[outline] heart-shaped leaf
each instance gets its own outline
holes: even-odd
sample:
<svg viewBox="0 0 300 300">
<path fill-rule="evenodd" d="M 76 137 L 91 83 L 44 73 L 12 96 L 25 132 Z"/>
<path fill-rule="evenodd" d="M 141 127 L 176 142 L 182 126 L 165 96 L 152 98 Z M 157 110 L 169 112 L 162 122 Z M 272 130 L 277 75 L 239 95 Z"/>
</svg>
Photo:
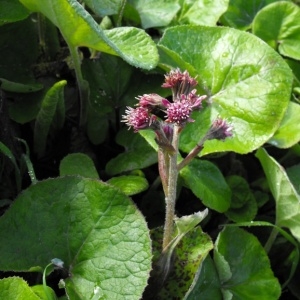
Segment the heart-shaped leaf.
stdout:
<svg viewBox="0 0 300 300">
<path fill-rule="evenodd" d="M 253 33 L 262 39 L 272 47 L 277 50 L 283 55 L 300 61 L 300 55 L 299 51 L 300 45 L 300 26 L 299 22 L 300 16 L 300 10 L 299 6 L 293 3 L 285 1 L 281 1 L 269 5 L 263 8 L 256 16 L 253 22 Z"/>
<path fill-rule="evenodd" d="M 42 181 L 26 189 L 15 201 L 10 208 L 0 220 L 0 270 L 27 271 L 34 267 L 42 269 L 54 258 L 59 258 L 64 261 L 65 267 L 70 275 L 65 281 L 66 293 L 70 299 L 92 299 L 97 293 L 107 299 L 140 299 L 146 285 L 151 265 L 151 244 L 149 234 L 145 220 L 130 199 L 116 189 L 98 180 L 70 176 Z"/>
<path fill-rule="evenodd" d="M 20 0 L 28 9 L 41 13 L 51 20 L 60 30 L 67 43 L 73 46 L 85 46 L 103 52 L 122 57 L 124 60 L 136 67 L 147 69 L 151 69 L 155 67 L 158 61 L 158 56 L 155 44 L 150 37 L 143 30 L 132 27 L 120 27 L 109 30 L 102 30 L 88 12 L 75 0 L 69 0 L 65 1 L 57 0 Z"/>
<path fill-rule="evenodd" d="M 210 140 L 205 142 L 201 155 L 221 151 L 234 151 L 240 153 L 246 153 L 254 150 L 269 140 L 279 126 L 289 103 L 292 84 L 292 72 L 280 55 L 255 36 L 231 28 L 190 26 L 179 26 L 166 30 L 158 45 L 160 52 L 160 62 L 162 67 L 167 68 L 177 67 L 188 70 L 192 76 L 196 76 L 201 90 L 197 91 L 208 94 L 207 106 L 199 113 L 195 112 L 193 116 L 197 121 L 189 124 L 182 133 L 180 146 L 181 150 L 188 152 L 197 144 L 218 116 L 229 120 L 233 128 L 233 138 L 227 138 L 224 142 L 217 140 Z"/>
</svg>

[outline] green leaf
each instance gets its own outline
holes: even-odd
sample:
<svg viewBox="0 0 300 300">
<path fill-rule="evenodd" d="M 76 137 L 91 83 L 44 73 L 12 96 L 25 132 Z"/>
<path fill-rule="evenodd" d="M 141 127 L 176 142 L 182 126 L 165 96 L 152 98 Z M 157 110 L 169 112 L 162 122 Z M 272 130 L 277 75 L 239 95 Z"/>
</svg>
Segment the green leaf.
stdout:
<svg viewBox="0 0 300 300">
<path fill-rule="evenodd" d="M 261 163 L 263 168 L 271 191 L 274 198 L 276 202 L 276 225 L 289 228 L 294 237 L 300 242 L 300 195 L 298 194 L 283 168 L 275 159 L 268 155 L 268 153 L 263 149 L 259 149 L 256 154 Z"/>
<path fill-rule="evenodd" d="M 158 242 L 163 239 L 163 231 L 161 227 L 151 231 L 151 235 L 153 242 L 153 248 L 154 262 L 150 280 L 143 297 L 147 299 L 159 299 L 163 300 L 174 299 L 184 299 L 184 296 L 189 292 L 198 276 L 198 270 L 202 262 L 213 247 L 213 244 L 210 238 L 207 234 L 203 233 L 200 227 L 192 228 L 188 226 L 188 230 L 178 238 L 175 238 L 176 241 L 173 240 L 173 247 L 169 248 L 168 252 L 161 254 L 161 248 L 162 244 Z M 201 212 L 196 218 L 200 217 L 198 220 L 205 216 L 205 212 Z"/>
<path fill-rule="evenodd" d="M 53 289 L 48 286 L 38 285 L 34 285 L 36 286 L 32 286 L 31 288 L 34 293 L 40 297 L 40 299 L 51 300 L 57 300 L 56 294 L 55 293 Z"/>
<path fill-rule="evenodd" d="M 231 220 L 235 222 L 239 222 L 250 221 L 254 219 L 257 213 L 257 206 L 255 198 L 249 186 L 247 181 L 243 178 L 239 176 L 234 175 L 227 178 L 227 182 L 232 192 L 231 203 L 229 210 L 225 213 L 227 217 Z"/>
<path fill-rule="evenodd" d="M 185 183 L 192 191 L 206 206 L 219 212 L 225 212 L 229 208 L 230 204 L 231 192 L 222 174 L 218 168 L 212 163 L 204 160 L 194 159 L 191 163 L 180 171 L 180 174 L 184 180 Z"/>
<path fill-rule="evenodd" d="M 151 243 L 147 226 L 145 220 L 130 199 L 116 189 L 97 180 L 69 176 L 41 181 L 25 190 L 14 202 L 6 213 L 0 219 L 0 270 L 6 270 L 25 271 L 36 266 L 42 269 L 54 258 L 59 257 L 70 274 L 64 281 L 67 295 L 71 300 L 84 299 L 92 299 L 96 292 L 103 295 L 103 299 L 140 299 L 146 285 L 151 265 Z"/>
<path fill-rule="evenodd" d="M 268 142 L 274 146 L 281 148 L 289 148 L 294 145 L 300 141 L 300 117 L 299 119 L 300 113 L 300 105 L 293 102 L 290 102 L 287 110 L 279 128 L 277 130 L 272 138 Z"/>
<path fill-rule="evenodd" d="M 5 24 L 22 20 L 28 17 L 29 16 L 29 12 L 23 5 L 22 6 L 18 0 L 0 0 L 0 26 Z"/>
<path fill-rule="evenodd" d="M 126 148 L 126 152 L 120 154 L 108 162 L 105 169 L 108 174 L 113 175 L 119 174 L 123 172 L 131 171 L 137 169 L 142 169 L 151 165 L 157 162 L 157 154 L 149 144 L 138 134 L 128 131 L 127 128 L 123 128 L 118 134 L 116 139 L 117 143 L 125 147 Z"/>
<path fill-rule="evenodd" d="M 4 154 L 12 163 L 14 167 L 15 177 L 16 185 L 18 193 L 21 189 L 21 182 L 22 180 L 20 170 L 15 157 L 14 155 L 8 147 L 0 141 L 0 153 Z"/>
<path fill-rule="evenodd" d="M 129 175 L 127 176 L 123 175 L 125 176 L 114 177 L 106 182 L 110 184 L 121 190 L 122 192 L 128 196 L 134 195 L 142 192 L 146 190 L 147 190 L 148 186 L 149 186 L 148 182 L 145 177 Z"/>
<path fill-rule="evenodd" d="M 45 152 L 46 147 L 47 137 L 49 133 L 51 124 L 55 115 L 58 105 L 59 107 L 59 102 L 64 102 L 64 87 L 67 83 L 66 80 L 62 80 L 53 85 L 48 91 L 45 96 L 42 103 L 41 108 L 38 114 L 35 122 L 34 135 L 34 148 L 38 156 L 43 156 Z"/>
<path fill-rule="evenodd" d="M 63 158 L 60 164 L 59 171 L 60 169 L 60 176 L 71 175 L 77 175 L 88 178 L 99 179 L 99 176 L 94 164 L 94 163 L 90 157 L 82 153 L 72 153 Z"/>
<path fill-rule="evenodd" d="M 208 94 L 207 106 L 199 113 L 195 112 L 192 117 L 197 121 L 189 124 L 182 133 L 180 147 L 182 151 L 188 152 L 199 142 L 214 120 L 218 117 L 228 119 L 233 128 L 233 137 L 227 139 L 223 142 L 218 140 L 207 140 L 200 155 L 223 151 L 234 151 L 240 153 L 248 153 L 259 147 L 271 138 L 279 126 L 289 103 L 292 84 L 292 74 L 290 69 L 282 58 L 262 41 L 254 36 L 231 28 L 192 26 L 178 26 L 166 30 L 158 45 L 160 52 L 160 64 L 166 68 L 172 68 L 177 67 L 188 70 L 192 76 L 198 76 L 199 86 L 198 92 Z"/>
<path fill-rule="evenodd" d="M 271 4 L 262 9 L 256 16 L 253 22 L 253 33 L 265 41 L 269 45 L 275 49 L 278 49 L 279 53 L 285 56 L 298 60 L 300 59 L 299 46 L 300 48 L 300 27 L 299 22 L 300 14 L 300 10 L 299 6 L 290 2 L 281 1 L 276 3 Z"/>
<path fill-rule="evenodd" d="M 294 187 L 299 195 L 300 195 L 300 164 L 298 164 L 286 169 L 286 171 L 291 182 L 293 183 Z"/>
<path fill-rule="evenodd" d="M 34 292 L 32 288 L 28 286 L 28 284 L 26 281 L 19 277 L 7 277 L 9 278 L 0 279 L 0 297 L 1 299 L 10 300 L 22 299 L 31 300 L 39 300 L 43 299 L 46 300 L 48 299 L 44 297 L 42 298 Z"/>
<path fill-rule="evenodd" d="M 180 8 L 179 4 L 175 1 L 171 0 L 129 0 L 128 3 L 132 5 L 138 12 L 140 16 L 142 27 L 145 29 L 153 27 L 164 27 L 168 26 Z"/>
<path fill-rule="evenodd" d="M 132 27 L 120 27 L 109 30 L 102 30 L 88 12 L 75 0 L 69 0 L 65 1 L 57 0 L 20 0 L 28 9 L 42 13 L 54 23 L 59 28 L 64 38 L 70 46 L 85 46 L 103 52 L 122 57 L 125 61 L 134 66 L 146 69 L 153 69 L 156 65 L 158 61 L 158 56 L 156 46 L 150 37 L 143 30 Z"/>
<path fill-rule="evenodd" d="M 209 255 L 208 255 L 202 263 L 198 279 L 193 290 L 191 292 L 186 299 L 189 300 L 198 300 L 201 294 L 201 300 L 223 300 L 222 293 L 220 287 L 220 282 L 216 268 L 213 261 Z"/>
<path fill-rule="evenodd" d="M 182 9 L 179 11 L 177 19 L 172 23 L 179 24 L 189 24 L 198 25 L 215 26 L 221 15 L 226 11 L 228 6 L 229 0 L 208 1 L 204 0 L 198 0 L 194 1 L 188 0 L 180 0 L 179 2 Z"/>
<path fill-rule="evenodd" d="M 242 30 L 246 30 L 250 28 L 253 20 L 257 13 L 265 6 L 271 3 L 275 2 L 280 0 L 263 0 L 265 1 L 257 0 L 246 0 L 248 1 L 240 0 L 230 0 L 228 9 L 221 19 L 222 24 Z"/>
<path fill-rule="evenodd" d="M 29 93 L 41 90 L 43 87 L 43 85 L 41 84 L 35 83 L 37 84 L 23 84 L 15 82 L 10 81 L 3 78 L 0 78 L 0 83 L 1 89 L 3 89 L 5 91 L 19 93 Z"/>
<path fill-rule="evenodd" d="M 203 233 L 200 227 L 196 227 L 183 236 L 183 237 L 175 248 L 174 255 L 175 259 L 173 268 L 167 280 L 159 294 L 160 298 L 158 299 L 184 299 L 185 295 L 188 294 L 194 283 L 197 279 L 197 272 L 202 262 L 213 247 L 213 244 L 210 238 L 207 234 Z"/>
<path fill-rule="evenodd" d="M 247 299 L 255 299 L 276 300 L 279 298 L 281 291 L 279 282 L 274 276 L 270 267 L 270 263 L 267 255 L 263 248 L 255 236 L 243 230 L 236 227 L 226 227 L 219 235 L 216 242 L 214 252 L 215 256 L 220 255 L 224 258 L 230 268 L 232 276 L 230 278 L 223 280 L 221 278 L 222 294 L 228 296 L 232 296 L 228 299 L 242 300 Z M 223 268 L 219 261 L 215 261 L 218 272 Z"/>
<path fill-rule="evenodd" d="M 119 13 L 121 8 L 122 2 L 124 1 L 120 0 L 104 0 L 100 1 L 94 0 L 84 0 L 83 2 L 94 12 L 101 17 L 104 17 L 110 15 L 115 15 Z"/>
</svg>

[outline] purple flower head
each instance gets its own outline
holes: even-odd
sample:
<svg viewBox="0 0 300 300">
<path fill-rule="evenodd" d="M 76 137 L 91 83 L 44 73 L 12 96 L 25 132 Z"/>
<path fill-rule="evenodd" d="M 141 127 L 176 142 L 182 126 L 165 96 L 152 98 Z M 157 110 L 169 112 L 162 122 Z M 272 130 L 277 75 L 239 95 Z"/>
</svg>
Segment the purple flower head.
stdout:
<svg viewBox="0 0 300 300">
<path fill-rule="evenodd" d="M 193 110 L 201 109 L 202 107 L 202 101 L 208 97 L 205 95 L 200 96 L 196 94 L 197 90 L 195 89 L 193 89 L 188 95 L 182 94 L 180 97 L 180 101 L 184 101 L 188 102 Z"/>
<path fill-rule="evenodd" d="M 188 95 L 192 90 L 198 83 L 195 78 L 192 78 L 187 71 L 181 72 L 179 68 L 172 70 L 166 75 L 165 76 L 165 83 L 161 86 L 163 87 L 172 89 L 174 102 L 178 101 L 181 94 Z"/>
<path fill-rule="evenodd" d="M 208 140 L 215 139 L 222 140 L 224 141 L 227 137 L 231 137 L 233 134 L 232 129 L 233 131 L 233 127 L 228 124 L 224 119 L 219 118 L 215 120 L 211 126 L 208 132 L 207 137 Z"/>
<path fill-rule="evenodd" d="M 190 103 L 185 100 L 183 100 L 179 102 L 171 103 L 167 100 L 165 100 L 167 99 L 163 100 L 163 105 L 166 106 L 167 110 L 166 111 L 167 115 L 167 119 L 164 121 L 171 123 L 175 123 L 179 125 L 184 125 L 188 122 L 194 122 L 194 120 L 190 118 L 190 115 L 193 109 L 193 108 L 190 104 Z"/>
<path fill-rule="evenodd" d="M 157 119 L 156 115 L 151 115 L 147 109 L 143 107 L 134 108 L 130 107 L 126 107 L 128 108 L 125 111 L 126 115 L 123 115 L 122 118 L 123 118 L 122 122 L 126 122 L 125 123 L 129 128 L 133 127 L 135 133 L 142 129 L 149 128 Z"/>
<path fill-rule="evenodd" d="M 145 94 L 142 96 L 138 96 L 136 99 L 140 102 L 136 105 L 146 108 L 152 108 L 156 106 L 162 106 L 162 101 L 164 98 L 157 94 L 153 94 L 155 93 L 151 94 Z"/>
</svg>

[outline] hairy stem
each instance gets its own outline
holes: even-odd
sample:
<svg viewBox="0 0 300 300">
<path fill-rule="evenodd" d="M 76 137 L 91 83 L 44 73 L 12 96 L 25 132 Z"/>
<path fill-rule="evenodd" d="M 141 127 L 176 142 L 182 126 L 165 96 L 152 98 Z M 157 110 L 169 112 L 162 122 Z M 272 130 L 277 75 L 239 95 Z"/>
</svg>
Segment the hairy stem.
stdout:
<svg viewBox="0 0 300 300">
<path fill-rule="evenodd" d="M 165 200 L 166 202 L 166 212 L 164 229 L 163 246 L 162 248 L 164 252 L 172 239 L 173 227 L 173 222 L 175 214 L 176 193 L 178 173 L 177 164 L 178 144 L 179 138 L 179 134 L 181 127 L 177 125 L 174 125 L 173 139 L 172 144 L 176 152 L 169 154 L 169 161 L 168 184 L 168 188 Z"/>
</svg>

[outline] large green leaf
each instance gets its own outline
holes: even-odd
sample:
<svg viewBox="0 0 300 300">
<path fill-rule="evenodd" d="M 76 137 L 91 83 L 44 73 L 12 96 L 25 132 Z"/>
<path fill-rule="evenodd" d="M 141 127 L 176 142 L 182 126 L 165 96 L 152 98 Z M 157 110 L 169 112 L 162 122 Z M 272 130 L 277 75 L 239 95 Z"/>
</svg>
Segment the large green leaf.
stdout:
<svg viewBox="0 0 300 300">
<path fill-rule="evenodd" d="M 222 23 L 225 25 L 243 30 L 250 28 L 253 20 L 256 14 L 265 6 L 269 4 L 281 0 L 246 0 L 248 1 L 240 0 L 230 0 L 228 9 L 221 19 Z"/>
<path fill-rule="evenodd" d="M 300 9 L 298 5 L 288 2 L 283 1 L 271 4 L 262 9 L 256 16 L 253 22 L 253 33 L 268 43 L 272 47 L 278 50 L 280 54 L 300 61 L 300 54 L 299 50 L 300 46 L 300 26 L 299 22 L 300 16 Z"/>
<path fill-rule="evenodd" d="M 268 142 L 273 145 L 279 148 L 288 148 L 294 145 L 300 141 L 300 105 L 290 101 L 288 108 L 282 121 L 280 126 L 273 136 Z"/>
<path fill-rule="evenodd" d="M 198 76 L 200 90 L 198 92 L 206 93 L 208 97 L 206 108 L 199 113 L 195 112 L 193 116 L 197 121 L 189 124 L 182 133 L 180 148 L 186 152 L 190 151 L 200 140 L 213 122 L 218 116 L 229 120 L 233 127 L 233 138 L 229 138 L 224 141 L 210 140 L 205 143 L 201 155 L 221 151 L 234 151 L 240 153 L 246 153 L 254 150 L 269 140 L 279 126 L 287 108 L 290 96 L 292 83 L 292 72 L 283 59 L 272 49 L 259 39 L 250 34 L 229 28 L 193 26 L 179 26 L 166 30 L 158 45 L 160 52 L 160 65 L 167 69 L 177 67 L 188 70 L 192 76 Z"/>
<path fill-rule="evenodd" d="M 233 299 L 238 300 L 253 299 L 276 300 L 279 298 L 281 291 L 280 284 L 273 274 L 267 254 L 260 243 L 255 236 L 237 227 L 226 227 L 219 235 L 216 242 L 214 253 L 214 259 L 219 274 L 222 291 L 224 299 Z M 228 271 L 225 277 L 221 275 L 224 269 Z"/>
<path fill-rule="evenodd" d="M 276 225 L 289 228 L 294 237 L 300 242 L 300 196 L 297 192 L 282 166 L 273 158 L 263 149 L 259 149 L 256 154 L 262 165 L 269 184 L 270 189 L 276 202 Z"/>
<path fill-rule="evenodd" d="M 20 0 L 28 9 L 42 13 L 48 18 L 59 28 L 67 43 L 73 46 L 85 46 L 96 50 L 114 55 L 118 55 L 130 64 L 145 69 L 151 69 L 155 67 L 158 61 L 158 56 L 156 46 L 150 37 L 143 30 L 132 27 L 121 27 L 108 30 L 102 30 L 88 12 L 75 0 Z"/>
<path fill-rule="evenodd" d="M 180 171 L 180 174 L 184 180 L 186 185 L 190 188 L 195 195 L 208 207 L 213 209 L 219 212 L 225 212 L 229 208 L 230 204 L 231 195 L 231 191 L 219 169 L 212 163 L 204 160 L 194 159 L 191 163 Z"/>
<path fill-rule="evenodd" d="M 0 270 L 27 271 L 34 267 L 42 269 L 54 258 L 59 258 L 64 261 L 64 266 L 68 271 L 70 275 L 65 281 L 65 288 L 70 300 L 91 299 L 96 293 L 104 299 L 140 299 L 147 282 L 148 275 L 151 267 L 151 244 L 148 230 L 145 220 L 130 199 L 116 189 L 98 180 L 70 176 L 42 181 L 26 189 L 15 201 L 7 212 L 0 219 Z"/>
</svg>

